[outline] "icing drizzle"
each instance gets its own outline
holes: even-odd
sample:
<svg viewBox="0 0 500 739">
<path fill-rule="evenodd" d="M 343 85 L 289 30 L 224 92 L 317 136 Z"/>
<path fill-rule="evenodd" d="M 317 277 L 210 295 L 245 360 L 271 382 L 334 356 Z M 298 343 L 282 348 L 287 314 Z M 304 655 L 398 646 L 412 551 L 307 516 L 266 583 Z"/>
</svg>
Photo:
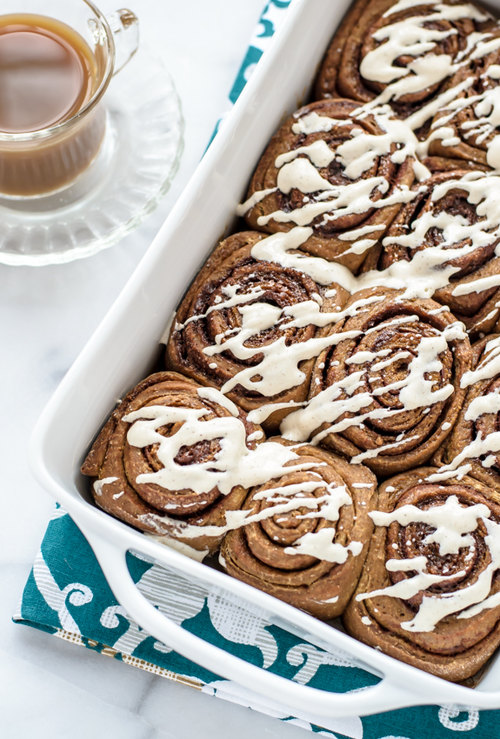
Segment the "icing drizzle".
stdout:
<svg viewBox="0 0 500 739">
<path fill-rule="evenodd" d="M 425 3 L 425 10 L 385 25 L 373 34 L 378 44 L 361 62 L 361 76 L 385 87 L 375 100 L 359 107 L 346 122 L 312 112 L 297 117 L 291 128 L 294 134 L 314 135 L 331 131 L 335 127 L 351 125 L 349 137 L 333 151 L 322 138 L 277 156 L 275 163 L 278 173 L 276 187 L 256 192 L 236 210 L 240 216 L 277 190 L 287 195 L 297 189 L 303 196 L 300 205 L 289 210 L 277 210 L 258 219 L 261 227 L 271 221 L 292 226 L 289 231 L 274 234 L 254 244 L 251 257 L 304 272 L 325 290 L 325 298 L 338 284 L 351 293 L 374 287 L 401 291 L 399 299 L 428 298 L 447 285 L 460 269 L 451 263 L 475 250 L 496 243 L 500 237 L 500 173 L 473 172 L 449 180 L 433 189 L 433 203 L 458 188 L 479 216 L 473 223 L 460 215 L 429 209 L 420 215 L 406 234 L 384 240 L 384 225 L 370 222 L 339 231 L 338 238 L 346 242 L 347 253 L 362 254 L 382 240 L 384 247 L 395 243 L 411 250 L 411 259 L 355 277 L 346 267 L 299 251 L 319 225 L 334 227 L 340 219 L 411 202 L 425 186 L 429 171 L 419 162 L 436 138 L 447 147 L 458 143 L 452 126 L 461 110 L 472 105 L 475 120 L 459 125 L 464 138 L 488 143 L 487 161 L 494 171 L 500 168 L 500 92 L 494 81 L 500 79 L 500 66 L 490 65 L 485 73 L 492 84 L 479 94 L 471 94 L 473 75 L 442 91 L 404 121 L 393 118 L 388 103 L 400 101 L 401 96 L 437 87 L 470 62 L 500 48 L 500 40 L 487 33 L 473 33 L 457 55 L 435 53 L 440 42 L 456 33 L 452 23 L 465 18 L 481 23 L 490 16 L 469 4 Z M 152 405 L 123 417 L 130 425 L 127 442 L 139 448 L 154 445 L 162 468 L 139 476 L 136 481 L 181 490 L 187 487 L 204 493 L 216 486 L 225 496 L 237 485 L 252 488 L 296 469 L 306 469 L 292 447 L 266 441 L 249 450 L 243 425 L 225 395 L 238 385 L 269 398 L 301 383 L 305 377 L 299 365 L 344 340 L 358 337 L 359 332 L 338 331 L 287 346 L 284 336 L 255 349 L 250 339 L 274 326 L 329 328 L 383 299 L 383 294 L 352 301 L 345 310 L 322 311 L 323 299 L 318 292 L 313 298 L 282 309 L 266 302 L 259 287 L 243 290 L 237 285 L 228 287 L 221 302 L 210 307 L 206 313 L 188 318 L 194 322 L 217 310 L 234 307 L 241 317 L 240 326 L 216 337 L 214 344 L 203 349 L 208 358 L 227 351 L 243 361 L 262 355 L 259 362 L 236 373 L 219 391 L 210 388 L 198 390 L 198 395 L 226 405 L 232 415 L 208 420 L 206 411 Z M 318 444 L 326 434 L 445 401 L 454 390 L 450 382 L 436 387 L 428 374 L 442 371 L 442 356 L 452 342 L 466 338 L 463 325 L 457 322 L 421 339 L 403 380 L 373 392 L 355 392 L 366 372 L 375 372 L 408 357 L 402 352 L 390 357 L 386 351 L 354 353 L 348 360 L 356 371 L 315 395 L 309 403 L 290 403 L 292 410 L 280 427 L 284 437 L 301 444 L 313 435 L 312 444 Z M 409 631 L 429 631 L 448 614 L 459 612 L 461 619 L 498 604 L 499 596 L 488 597 L 493 574 L 500 566 L 499 531 L 485 506 L 462 507 L 455 496 L 425 512 L 406 505 L 393 514 L 372 513 L 375 524 L 424 522 L 436 530 L 426 538 L 444 554 L 475 546 L 471 534 L 481 520 L 486 528 L 491 562 L 475 584 L 445 599 L 426 594 L 415 618 L 402 626 Z M 353 502 L 345 487 L 330 488 L 319 477 L 298 490 L 291 484 L 265 490 L 268 505 L 261 512 L 226 511 L 224 526 L 199 527 L 165 516 L 145 515 L 162 532 L 166 520 L 183 539 L 215 535 L 300 508 L 308 510 L 303 516 L 321 517 L 335 525 L 342 506 Z M 361 542 L 336 543 L 334 525 L 304 536 L 286 553 L 306 554 L 338 564 L 361 552 Z M 388 560 L 388 570 L 413 571 L 417 574 L 388 588 L 359 596 L 359 600 L 379 594 L 408 598 L 447 578 L 429 573 L 425 556 L 406 560 Z M 483 439 L 480 434 L 451 464 L 439 470 L 437 476 L 461 476 L 471 467 L 466 460 L 500 451 L 500 431 Z M 392 188 L 385 177 L 369 173 L 382 156 L 399 166 L 410 159 L 419 185 L 411 189 L 405 184 Z M 180 449 L 203 440 L 217 440 L 220 448 L 214 460 L 182 466 L 174 461 Z M 500 371 L 500 342 L 492 340 L 482 364 L 462 377 L 463 388 Z M 454 288 L 453 295 L 459 296 L 500 286 L 500 275 L 469 279 Z M 487 402 L 479 399 L 467 409 L 471 419 L 500 406 L 499 394 Z M 387 392 L 397 393 L 401 408 L 371 408 L 374 396 Z M 373 136 L 352 123 L 370 114 L 382 133 Z M 342 169 L 344 184 L 333 184 L 320 172 L 334 163 Z M 352 461 L 360 462 L 402 442 L 396 441 L 358 454 Z M 440 246 L 418 249 L 430 229 L 441 233 Z M 257 422 L 285 404 L 268 404 L 248 415 Z M 384 15 L 390 16 L 415 7 L 414 0 L 398 0 Z M 419 142 L 414 132 L 436 115 L 426 140 Z M 166 424 L 177 424 L 176 433 L 165 437 L 160 431 Z M 389 325 L 415 320 L 415 315 L 395 318 Z M 401 57 L 412 58 L 404 67 L 397 62 Z M 96 495 L 109 480 L 97 482 Z M 450 23 L 444 30 L 438 23 L 443 20 Z"/>
<path fill-rule="evenodd" d="M 356 600 L 361 601 L 378 596 L 387 596 L 407 600 L 423 592 L 423 598 L 414 617 L 410 620 L 400 623 L 403 629 L 410 632 L 431 632 L 441 620 L 455 613 L 458 619 L 471 618 L 484 610 L 500 605 L 500 597 L 498 593 L 490 595 L 495 572 L 500 569 L 500 524 L 490 519 L 491 511 L 486 504 L 461 505 L 456 495 L 450 495 L 444 503 L 422 510 L 412 505 L 404 505 L 389 513 L 378 511 L 369 514 L 377 526 L 387 526 L 396 521 L 402 526 L 419 522 L 435 529 L 423 539 L 423 546 L 433 543 L 438 545 L 439 555 L 458 554 L 460 550 L 467 549 L 466 561 L 474 557 L 476 545 L 472 534 L 481 523 L 486 529 L 484 540 L 490 559 L 473 582 L 455 591 L 448 591 L 439 596 L 426 593 L 432 586 L 465 577 L 465 571 L 456 572 L 450 575 L 429 573 L 428 568 L 429 564 L 426 556 L 422 555 L 404 559 L 387 559 L 385 568 L 390 572 L 416 573 L 389 586 L 366 593 L 358 593 Z"/>
<path fill-rule="evenodd" d="M 303 461 L 292 447 L 266 440 L 252 448 L 248 448 L 244 424 L 238 417 L 236 407 L 221 392 L 213 388 L 198 388 L 197 393 L 200 398 L 221 403 L 232 415 L 210 418 L 208 409 L 158 405 L 150 405 L 124 415 L 123 420 L 130 425 L 127 434 L 127 443 L 136 448 L 155 447 L 155 454 L 161 466 L 156 471 L 139 474 L 136 479 L 137 484 L 153 484 L 176 492 L 188 488 L 200 494 L 217 487 L 222 495 L 228 495 L 236 485 L 251 489 L 295 471 L 308 471 L 307 479 L 299 483 L 278 484 L 255 494 L 255 500 L 265 499 L 267 505 L 257 513 L 247 510 L 225 511 L 225 524 L 201 526 L 155 513 L 142 514 L 141 519 L 164 535 L 166 527 L 170 530 L 166 543 L 172 538 L 193 539 L 201 536 L 221 536 L 231 530 L 299 509 L 307 509 L 297 518 L 319 518 L 331 522 L 332 526 L 301 536 L 294 546 L 285 548 L 288 554 L 307 554 L 332 563 L 344 563 L 349 555 L 358 556 L 362 549 L 362 543 L 353 541 L 341 544 L 334 541 L 336 532 L 334 524 L 338 520 L 342 506 L 352 506 L 352 499 L 345 486 L 329 484 L 315 470 L 326 463 Z M 213 459 L 184 465 L 176 461 L 180 450 L 200 442 L 217 440 L 220 448 Z M 173 425 L 175 432 L 167 436 L 161 433 L 161 429 Z M 111 480 L 102 480 L 100 485 L 106 484 Z"/>
</svg>

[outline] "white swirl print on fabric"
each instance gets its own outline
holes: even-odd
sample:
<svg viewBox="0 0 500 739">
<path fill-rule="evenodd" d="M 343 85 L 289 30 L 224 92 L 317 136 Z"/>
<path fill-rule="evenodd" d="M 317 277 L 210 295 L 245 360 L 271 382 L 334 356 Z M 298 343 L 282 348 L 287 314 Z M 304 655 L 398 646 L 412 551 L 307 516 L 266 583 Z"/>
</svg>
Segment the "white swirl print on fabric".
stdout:
<svg viewBox="0 0 500 739">
<path fill-rule="evenodd" d="M 91 602 L 93 598 L 93 592 L 88 586 L 77 582 L 66 585 L 63 589 L 59 588 L 46 563 L 41 552 L 39 552 L 33 564 L 33 574 L 38 590 L 49 607 L 57 612 L 61 627 L 64 630 L 81 636 L 81 632 L 76 622 L 69 612 L 67 604 L 68 600 L 71 605 L 78 607 L 85 605 Z"/>
<path fill-rule="evenodd" d="M 177 625 L 181 625 L 183 621 L 191 619 L 200 613 L 206 603 L 207 590 L 196 583 L 185 579 L 175 572 L 153 564 L 151 568 L 146 571 L 136 585 L 140 591 L 149 601 L 153 602 L 158 609 Z M 172 651 L 171 645 L 162 645 L 161 651 L 166 652 Z"/>
<path fill-rule="evenodd" d="M 195 583 L 187 581 L 172 571 L 168 571 L 168 578 L 166 568 L 153 564 L 142 576 L 137 583 L 137 587 L 143 596 L 151 602 L 164 614 L 177 625 L 181 625 L 183 621 L 192 618 L 202 611 L 206 601 L 207 591 Z M 105 609 L 101 615 L 100 620 L 101 625 L 111 630 L 117 628 L 120 624 L 119 616 L 122 616 L 127 624 L 127 629 L 115 642 L 109 641 L 109 646 L 126 654 L 132 654 L 142 641 L 149 638 L 149 634 L 142 629 L 138 624 L 129 618 L 125 609 L 119 605 L 114 605 Z M 155 649 L 165 654 L 173 651 L 172 647 L 156 641 L 154 645 Z"/>
<path fill-rule="evenodd" d="M 308 643 L 301 643 L 294 646 L 287 652 L 286 659 L 289 664 L 300 668 L 293 677 L 293 680 L 302 684 L 306 684 L 310 682 L 316 674 L 319 668 L 323 665 L 333 665 L 343 667 L 350 667 L 354 668 L 358 666 L 352 659 L 342 654 L 332 654 L 324 651 Z"/>
<path fill-rule="evenodd" d="M 207 604 L 212 624 L 218 633 L 226 639 L 235 643 L 257 647 L 262 653 L 264 669 L 272 666 L 278 657 L 278 646 L 276 640 L 265 627 L 267 622 L 263 618 L 259 611 L 250 610 L 245 602 L 228 593 L 220 594 L 216 592 L 210 592 L 207 599 Z"/>
<path fill-rule="evenodd" d="M 123 616 L 123 622 L 127 624 L 127 629 L 115 642 L 110 641 L 109 646 L 118 651 L 127 654 L 132 654 L 139 644 L 149 636 L 138 624 L 129 618 L 125 609 L 119 605 L 113 605 L 105 609 L 101 615 L 100 622 L 103 627 L 110 629 L 115 629 L 119 627 L 121 622 L 118 616 Z"/>
<path fill-rule="evenodd" d="M 117 628 L 120 624 L 120 619 L 117 617 L 120 615 L 126 617 L 126 612 L 122 605 L 114 605 L 108 607 L 103 611 L 101 615 L 100 620 L 101 625 L 105 628 L 113 629 Z"/>
<path fill-rule="evenodd" d="M 479 711 L 473 707 L 467 706 L 450 706 L 446 705 L 439 708 L 438 717 L 441 724 L 446 728 L 452 731 L 459 732 L 466 732 L 474 730 L 477 726 L 479 722 Z M 458 721 L 453 720 L 459 717 L 462 713 L 467 713 L 467 717 Z"/>
<path fill-rule="evenodd" d="M 166 569 L 157 565 L 152 565 L 138 581 L 137 586 L 141 593 L 163 613 L 178 625 L 198 615 L 207 603 L 211 622 L 217 632 L 226 639 L 235 643 L 257 647 L 262 653 L 264 669 L 272 666 L 278 655 L 278 647 L 275 639 L 265 627 L 266 623 L 259 613 L 248 609 L 243 602 L 227 594 L 223 596 L 215 592 L 208 593 L 207 589 L 185 579 L 173 572 Z M 105 628 L 116 629 L 120 624 L 119 616 L 123 616 L 128 626 L 126 631 L 114 642 L 108 644 L 117 650 L 130 654 L 150 635 L 129 618 L 123 606 L 115 605 L 107 608 L 101 615 L 100 622 Z M 172 647 L 155 641 L 154 648 L 164 653 L 172 652 Z"/>
</svg>

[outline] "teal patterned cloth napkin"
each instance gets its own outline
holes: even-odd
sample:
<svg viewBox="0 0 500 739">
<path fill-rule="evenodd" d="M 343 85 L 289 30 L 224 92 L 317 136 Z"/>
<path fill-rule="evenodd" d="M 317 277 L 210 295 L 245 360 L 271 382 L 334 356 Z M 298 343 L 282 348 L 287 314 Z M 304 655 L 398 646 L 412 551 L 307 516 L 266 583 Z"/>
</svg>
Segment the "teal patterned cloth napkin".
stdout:
<svg viewBox="0 0 500 739">
<path fill-rule="evenodd" d="M 189 685 L 202 691 L 249 707 L 324 736 L 357 739 L 449 739 L 458 733 L 474 739 L 490 739 L 500 734 L 500 713 L 448 706 L 433 706 L 400 710 L 364 718 L 326 720 L 295 712 L 248 691 L 191 662 L 156 640 L 130 619 L 114 597 L 88 543 L 67 513 L 58 506 L 48 527 L 13 621 L 31 626 L 148 671 Z M 327 653 L 263 619 L 259 613 L 250 611 L 236 600 L 213 593 L 139 557 L 129 555 L 128 562 L 131 574 L 143 594 L 174 621 L 195 634 L 250 662 L 302 684 L 339 692 L 359 690 L 378 681 L 376 677 L 361 669 L 344 654 Z M 271 0 L 265 8 L 230 94 L 230 101 L 234 103 L 280 22 L 286 14 L 290 0 Z"/>
</svg>

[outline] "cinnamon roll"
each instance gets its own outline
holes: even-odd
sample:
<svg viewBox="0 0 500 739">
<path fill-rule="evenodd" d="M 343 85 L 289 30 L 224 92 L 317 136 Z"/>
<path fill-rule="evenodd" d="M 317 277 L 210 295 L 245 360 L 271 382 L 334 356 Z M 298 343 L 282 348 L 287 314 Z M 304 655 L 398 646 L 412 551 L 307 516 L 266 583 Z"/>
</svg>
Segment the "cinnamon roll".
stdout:
<svg viewBox="0 0 500 739">
<path fill-rule="evenodd" d="M 419 468 L 387 480 L 379 489 L 378 510 L 370 514 L 376 526 L 367 557 L 356 591 L 343 616 L 344 624 L 350 634 L 392 656 L 450 681 L 464 681 L 478 674 L 500 643 L 500 550 L 498 544 L 500 533 L 500 495 L 476 479 L 466 476 L 459 480 L 432 481 L 437 468 Z"/>
<path fill-rule="evenodd" d="M 444 92 L 445 85 L 459 67 L 472 42 L 480 40 L 479 32 L 488 30 L 494 23 L 492 18 L 482 7 L 456 0 L 425 1 L 411 0 L 357 0 L 335 35 L 326 53 L 316 81 L 316 99 L 342 96 L 365 103 L 380 104 L 389 103 L 398 115 L 404 118 L 414 130 L 422 128 L 440 107 L 453 98 L 453 94 Z"/>
<path fill-rule="evenodd" d="M 140 530 L 182 542 L 197 550 L 215 550 L 223 536 L 216 528 L 224 524 L 226 511 L 237 509 L 246 496 L 245 471 L 237 462 L 243 459 L 250 464 L 251 452 L 255 451 L 264 437 L 262 430 L 247 420 L 244 413 L 215 389 L 202 387 L 176 373 L 160 372 L 149 376 L 130 391 L 113 412 L 96 439 L 81 468 L 83 474 L 92 478 L 92 490 L 95 502 L 105 511 Z M 207 534 L 208 528 L 216 530 L 215 535 Z"/>
<path fill-rule="evenodd" d="M 440 466 L 440 476 L 445 478 L 451 476 L 459 479 L 465 473 L 477 478 L 493 489 L 500 490 L 500 334 L 492 334 L 479 341 L 472 346 L 473 358 L 472 369 L 464 374 L 461 384 L 466 390 L 466 396 L 454 428 L 443 446 L 437 451 L 433 461 Z"/>
<path fill-rule="evenodd" d="M 374 507 L 376 499 L 376 479 L 370 471 L 361 465 L 351 466 L 344 460 L 324 450 L 306 445 L 293 447 L 302 469 L 288 471 L 289 463 L 280 477 L 250 490 L 242 506 L 248 517 L 248 524 L 227 533 L 221 545 L 220 562 L 229 574 L 323 619 L 333 618 L 343 611 L 354 589 L 362 568 L 373 526 L 368 514 Z M 275 440 L 286 445 L 282 439 Z"/>
<path fill-rule="evenodd" d="M 447 105 L 442 106 L 433 118 L 428 139 L 428 150 L 431 155 L 461 160 L 466 166 L 470 164 L 485 168 L 500 169 L 500 88 L 498 82 L 498 70 L 500 62 L 500 30 L 485 37 L 484 41 L 476 46 L 465 66 L 461 66 L 448 83 L 447 89 L 452 97 Z"/>
<path fill-rule="evenodd" d="M 295 404 L 307 398 L 314 359 L 328 343 L 326 336 L 330 324 L 336 320 L 348 294 L 343 288 L 330 282 L 328 265 L 321 260 L 311 257 L 305 258 L 298 248 L 303 240 L 299 230 L 267 237 L 259 232 L 242 232 L 234 234 L 219 244 L 183 299 L 172 324 L 166 352 L 166 365 L 204 384 L 216 386 L 248 412 L 266 406 L 260 412 L 265 428 L 276 430 L 281 420 Z"/>
<path fill-rule="evenodd" d="M 386 476 L 417 466 L 428 460 L 449 434 L 463 402 L 465 390 L 461 385 L 463 374 L 470 368 L 471 349 L 464 327 L 453 315 L 433 301 L 406 297 L 403 291 L 372 288 L 354 294 L 344 309 L 345 318 L 331 332 L 332 345 L 319 355 L 314 368 L 308 405 L 291 413 L 281 424 L 281 431 L 285 438 L 295 441 L 311 440 L 347 457 L 353 464 L 364 463 L 379 475 Z"/>
<path fill-rule="evenodd" d="M 386 113 L 356 115 L 357 104 L 349 100 L 338 99 L 312 103 L 300 109 L 287 120 L 270 141 L 252 177 L 246 200 L 238 209 L 251 227 L 271 233 L 289 230 L 297 226 L 309 228 L 309 237 L 300 248 L 314 255 L 339 262 L 355 272 L 360 268 L 369 252 L 376 247 L 402 203 L 406 202 L 417 165 L 414 155 L 416 140 L 409 128 Z"/>
<path fill-rule="evenodd" d="M 498 206 L 498 194 L 500 179 L 497 175 L 461 170 L 437 173 L 414 188 L 415 197 L 402 207 L 383 240 L 383 250 L 378 262 L 379 269 L 388 269 L 397 262 L 405 260 L 415 267 L 415 276 L 426 268 L 430 292 L 437 301 L 447 306 L 455 316 L 464 322 L 472 336 L 493 330 L 500 316 L 500 257 L 496 254 L 500 247 L 500 210 Z"/>
</svg>

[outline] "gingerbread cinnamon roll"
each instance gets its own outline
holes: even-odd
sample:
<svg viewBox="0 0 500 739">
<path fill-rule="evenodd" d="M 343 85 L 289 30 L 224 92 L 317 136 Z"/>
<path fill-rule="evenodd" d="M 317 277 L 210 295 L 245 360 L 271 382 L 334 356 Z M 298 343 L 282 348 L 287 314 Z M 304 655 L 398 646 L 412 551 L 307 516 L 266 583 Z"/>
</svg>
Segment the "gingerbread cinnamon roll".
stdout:
<svg viewBox="0 0 500 739">
<path fill-rule="evenodd" d="M 314 368 L 308 405 L 291 413 L 281 424 L 281 431 L 285 438 L 296 441 L 310 440 L 345 456 L 354 464 L 364 463 L 379 475 L 386 476 L 417 466 L 427 461 L 447 437 L 462 405 L 465 393 L 460 381 L 471 364 L 471 348 L 463 325 L 448 311 L 434 301 L 405 297 L 404 291 L 371 288 L 354 293 L 343 312 L 347 317 L 332 330 L 332 345 L 319 355 Z"/>
<path fill-rule="evenodd" d="M 466 65 L 460 67 L 447 84 L 447 89 L 451 100 L 436 113 L 432 121 L 429 134 L 429 153 L 434 156 L 458 159 L 464 162 L 465 166 L 474 165 L 479 168 L 500 170 L 500 88 L 498 82 L 498 67 L 500 63 L 500 33 L 498 29 L 475 46 Z"/>
<path fill-rule="evenodd" d="M 197 550 L 215 550 L 222 537 L 222 533 L 204 534 L 205 529 L 225 525 L 225 512 L 237 509 L 246 496 L 245 471 L 237 461 L 244 460 L 248 466 L 251 452 L 255 450 L 264 437 L 261 428 L 248 422 L 244 413 L 215 389 L 202 387 L 174 372 L 161 372 L 149 376 L 132 389 L 115 409 L 99 434 L 81 468 L 83 474 L 92 478 L 92 492 L 97 505 L 112 515 L 143 531 L 182 542 Z"/>
<path fill-rule="evenodd" d="M 500 256 L 496 254 L 500 247 L 500 211 L 498 207 L 498 190 L 500 186 L 500 176 L 460 170 L 453 172 L 437 173 L 414 188 L 415 197 L 400 210 L 383 240 L 383 251 L 378 262 L 379 269 L 388 269 L 397 262 L 403 260 L 410 262 L 416 276 L 426 269 L 430 294 L 440 303 L 447 306 L 456 317 L 463 321 L 473 337 L 493 329 L 500 316 Z"/>
<path fill-rule="evenodd" d="M 369 514 L 376 525 L 365 564 L 355 593 L 344 614 L 344 625 L 350 634 L 390 655 L 447 680 L 460 682 L 476 676 L 500 643 L 500 550 L 498 544 L 500 533 L 500 496 L 476 479 L 466 476 L 459 480 L 432 481 L 437 468 L 427 467 L 401 474 L 385 482 L 379 489 L 378 511 Z"/>
<path fill-rule="evenodd" d="M 398 115 L 405 118 L 414 130 L 421 128 L 435 114 L 436 105 L 450 101 L 443 93 L 443 89 L 462 61 L 475 34 L 493 27 L 494 20 L 484 9 L 470 3 L 452 0 L 429 2 L 414 0 L 357 0 L 334 36 L 321 66 L 316 83 L 316 99 L 342 96 L 365 103 L 389 103 Z"/>
<path fill-rule="evenodd" d="M 291 233 L 267 237 L 259 232 L 242 232 L 234 234 L 219 244 L 189 289 L 176 314 L 167 344 L 166 361 L 169 368 L 179 371 L 201 383 L 216 386 L 248 412 L 266 406 L 259 414 L 266 429 L 276 430 L 281 420 L 295 404 L 307 399 L 314 359 L 328 343 L 326 336 L 330 324 L 336 320 L 349 294 L 342 288 L 330 282 L 328 265 L 321 260 L 305 256 L 298 248 L 303 240 L 299 229 Z"/>
<path fill-rule="evenodd" d="M 500 334 L 492 334 L 479 341 L 472 346 L 473 358 L 472 369 L 464 374 L 461 384 L 466 390 L 466 396 L 454 427 L 447 440 L 437 452 L 433 460 L 441 469 L 441 476 L 459 478 L 466 473 L 480 480 L 491 488 L 500 492 Z"/>
<path fill-rule="evenodd" d="M 289 118 L 272 138 L 253 174 L 245 203 L 240 206 L 239 213 L 245 216 L 250 227 L 272 233 L 289 230 L 299 226 L 309 228 L 309 237 L 301 246 L 302 251 L 339 262 L 355 272 L 359 270 L 369 252 L 376 247 L 403 202 L 408 199 L 408 189 L 414 178 L 416 139 L 408 128 L 385 113 L 356 115 L 357 104 L 349 100 L 338 99 L 312 103 L 300 109 Z"/>
<path fill-rule="evenodd" d="M 370 471 L 361 465 L 351 466 L 344 460 L 324 450 L 306 445 L 293 448 L 299 459 L 287 464 L 302 465 L 304 469 L 287 471 L 286 466 L 281 476 L 251 490 L 242 506 L 249 522 L 227 534 L 221 545 L 220 561 L 228 573 L 322 619 L 333 618 L 342 612 L 354 589 L 362 568 L 373 526 L 368 514 L 374 507 L 376 499 L 376 479 Z M 282 439 L 275 439 L 282 444 L 287 444 Z"/>
</svg>

